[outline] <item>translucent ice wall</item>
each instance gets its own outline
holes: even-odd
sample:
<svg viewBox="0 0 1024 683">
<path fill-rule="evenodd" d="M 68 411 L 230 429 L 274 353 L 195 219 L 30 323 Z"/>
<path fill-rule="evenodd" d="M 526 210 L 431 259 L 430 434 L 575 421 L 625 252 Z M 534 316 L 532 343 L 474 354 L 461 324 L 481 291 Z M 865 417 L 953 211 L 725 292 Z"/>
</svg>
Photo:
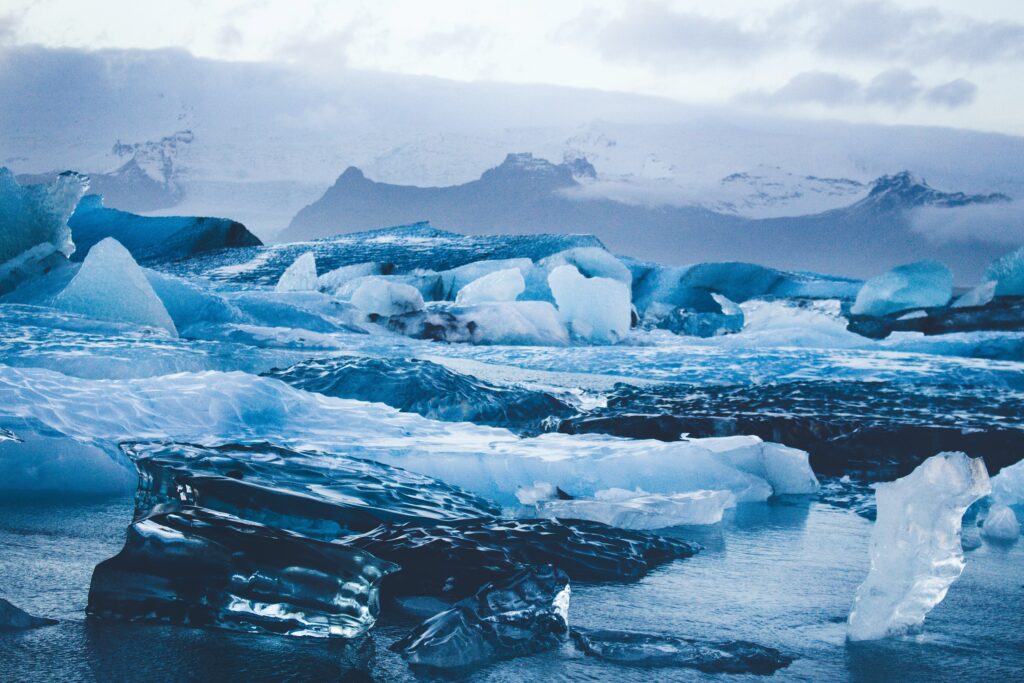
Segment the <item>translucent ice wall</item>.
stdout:
<svg viewBox="0 0 1024 683">
<path fill-rule="evenodd" d="M 69 256 L 73 253 L 74 247 L 67 221 L 88 186 L 87 177 L 72 173 L 61 174 L 51 184 L 20 186 L 9 169 L 0 168 L 0 235 L 0 265 L 5 262 L 40 244 L 51 244 L 55 250 Z"/>
</svg>

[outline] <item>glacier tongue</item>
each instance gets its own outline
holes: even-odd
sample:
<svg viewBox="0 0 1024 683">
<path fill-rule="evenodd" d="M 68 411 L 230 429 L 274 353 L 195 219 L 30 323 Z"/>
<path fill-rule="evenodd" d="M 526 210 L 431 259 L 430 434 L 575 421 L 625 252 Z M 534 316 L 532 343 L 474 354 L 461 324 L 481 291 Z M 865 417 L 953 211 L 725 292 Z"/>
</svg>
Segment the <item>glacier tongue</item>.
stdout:
<svg viewBox="0 0 1024 683">
<path fill-rule="evenodd" d="M 928 459 L 909 475 L 893 482 L 880 484 L 876 488 L 877 518 L 870 545 L 871 567 L 867 579 L 859 588 L 848 621 L 848 639 L 852 641 L 872 640 L 905 634 L 920 628 L 926 616 L 945 596 L 950 586 L 962 574 L 964 563 L 961 536 L 962 518 L 968 506 L 991 492 L 991 484 L 983 459 L 970 459 L 963 453 L 942 453 Z"/>
</svg>

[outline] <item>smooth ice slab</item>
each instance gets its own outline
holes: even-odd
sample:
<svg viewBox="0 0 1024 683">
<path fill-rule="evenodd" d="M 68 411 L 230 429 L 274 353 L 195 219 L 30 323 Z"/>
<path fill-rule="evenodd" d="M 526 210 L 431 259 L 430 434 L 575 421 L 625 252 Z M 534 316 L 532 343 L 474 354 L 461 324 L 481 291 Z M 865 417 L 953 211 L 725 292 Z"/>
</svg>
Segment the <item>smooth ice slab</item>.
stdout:
<svg viewBox="0 0 1024 683">
<path fill-rule="evenodd" d="M 117 556 L 96 565 L 89 594 L 88 615 L 99 618 L 152 621 L 192 626 L 297 636 L 354 638 L 374 626 L 379 610 L 378 586 L 381 579 L 398 568 L 363 552 L 275 529 L 200 508 L 186 508 L 179 511 L 154 515 L 130 525 L 125 546 Z"/>
<path fill-rule="evenodd" d="M 706 490 L 674 494 L 651 494 L 621 489 L 609 489 L 597 492 L 593 498 L 542 501 L 537 504 L 537 514 L 542 517 L 565 519 L 586 519 L 626 529 L 657 529 L 682 525 L 698 525 L 715 524 L 721 521 L 725 509 L 735 506 L 735 497 L 730 491 L 712 491 Z"/>
<path fill-rule="evenodd" d="M 951 300 L 953 280 L 951 271 L 943 264 L 936 261 L 921 261 L 899 266 L 881 275 L 866 281 L 858 293 L 850 313 L 855 315 L 882 316 L 912 309 L 944 306 Z"/>
<path fill-rule="evenodd" d="M 275 291 L 280 292 L 309 291 L 318 291 L 319 285 L 315 256 L 313 252 L 305 252 L 298 257 L 282 274 L 275 287 Z"/>
<path fill-rule="evenodd" d="M 265 444 L 247 446 L 233 445 L 211 448 L 181 444 L 134 444 L 121 446 L 139 470 L 139 489 L 136 495 L 136 519 L 148 515 L 155 507 L 171 503 L 198 506 L 324 540 L 331 540 L 349 534 L 368 531 L 386 522 L 415 522 L 419 524 L 496 516 L 500 511 L 487 501 L 437 480 L 376 462 L 342 456 L 298 452 Z"/>
<path fill-rule="evenodd" d="M 541 520 L 473 520 L 432 525 L 386 525 L 362 535 L 338 541 L 405 567 L 415 567 L 415 571 L 402 572 L 388 578 L 382 589 L 388 595 L 431 595 L 457 599 L 472 593 L 485 583 L 507 577 L 525 565 L 550 563 L 565 571 L 573 582 L 637 581 L 655 567 L 674 560 L 692 556 L 700 549 L 697 545 L 648 533 L 618 529 L 600 523 L 581 520 Z"/>
<path fill-rule="evenodd" d="M 775 649 L 743 641 L 711 641 L 679 638 L 675 636 L 624 631 L 572 629 L 571 634 L 573 642 L 585 654 L 622 665 L 641 667 L 678 667 L 691 668 L 710 674 L 746 674 L 769 675 L 789 665 L 794 660 Z"/>
<path fill-rule="evenodd" d="M 570 584 L 565 573 L 549 565 L 524 568 L 504 580 L 484 586 L 475 594 L 456 603 L 451 609 L 431 617 L 403 639 L 394 644 L 393 649 L 403 653 L 411 664 L 435 668 L 454 669 L 477 665 L 490 661 L 532 654 L 554 648 L 562 642 L 568 629 L 568 613 L 570 598 Z"/>
<path fill-rule="evenodd" d="M 145 274 L 125 248 L 112 238 L 106 238 L 92 247 L 78 272 L 63 291 L 54 298 L 53 306 L 57 309 L 100 320 L 131 323 L 162 329 L 174 336 L 178 334 L 174 324 L 164 305 L 147 279 Z"/>
<path fill-rule="evenodd" d="M 471 304 L 496 301 L 514 301 L 524 291 L 526 286 L 520 269 L 512 268 L 492 272 L 471 282 L 458 291 L 456 298 L 456 303 L 463 304 Z"/>
<path fill-rule="evenodd" d="M 616 343 L 624 338 L 629 331 L 631 320 L 631 300 L 629 287 L 620 281 L 609 278 L 600 277 L 586 278 L 572 265 L 563 265 L 554 268 L 548 276 L 548 283 L 561 316 L 574 338 L 597 343 Z"/>
<path fill-rule="evenodd" d="M 858 589 L 848 621 L 848 638 L 852 641 L 872 640 L 909 633 L 921 627 L 928 612 L 944 598 L 949 588 L 964 570 L 964 560 L 961 539 L 962 518 L 968 506 L 992 491 L 984 460 L 968 458 L 964 453 L 942 453 L 928 459 L 909 475 L 893 482 L 880 484 L 876 488 L 877 516 L 870 543 L 871 568 L 866 580 Z"/>
</svg>

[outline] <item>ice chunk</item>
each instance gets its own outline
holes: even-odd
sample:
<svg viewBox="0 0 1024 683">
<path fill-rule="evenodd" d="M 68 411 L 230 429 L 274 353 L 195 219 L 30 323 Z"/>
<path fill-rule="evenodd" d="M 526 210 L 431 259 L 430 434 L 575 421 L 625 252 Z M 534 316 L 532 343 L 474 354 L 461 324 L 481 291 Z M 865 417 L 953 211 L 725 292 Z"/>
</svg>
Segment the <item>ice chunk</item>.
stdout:
<svg viewBox="0 0 1024 683">
<path fill-rule="evenodd" d="M 407 412 L 414 412 L 433 419 L 457 422 L 461 421 L 518 428 L 538 434 L 542 429 L 542 423 L 552 417 L 566 417 L 576 412 L 572 406 L 550 393 L 513 386 L 497 386 L 426 360 L 351 356 L 347 357 L 304 361 L 283 370 L 276 369 L 264 374 L 282 380 L 298 388 L 330 396 L 380 402 Z"/>
<path fill-rule="evenodd" d="M 987 269 L 984 276 L 985 281 L 995 281 L 996 285 L 994 293 L 997 296 L 1024 296 L 1024 247 L 1022 247 L 993 261 Z"/>
<path fill-rule="evenodd" d="M 440 296 L 435 298 L 450 300 L 454 299 L 460 291 L 471 283 L 496 272 L 513 269 L 518 271 L 522 277 L 526 277 L 534 268 L 533 262 L 528 258 L 510 258 L 506 259 L 493 259 L 477 261 L 438 273 L 441 283 Z"/>
<path fill-rule="evenodd" d="M 556 253 L 541 260 L 538 265 L 544 270 L 549 272 L 562 265 L 574 266 L 583 275 L 588 278 L 600 277 L 617 280 L 628 287 L 632 285 L 632 274 L 628 267 L 620 260 L 604 249 L 599 247 L 577 247 Z"/>
<path fill-rule="evenodd" d="M 558 312 L 550 303 L 539 301 L 485 302 L 472 305 L 432 304 L 424 311 L 392 318 L 387 323 L 392 330 L 416 338 L 441 341 L 480 344 L 559 346 L 568 343 L 568 332 L 562 322 Z"/>
<path fill-rule="evenodd" d="M 139 489 L 136 495 L 136 519 L 146 515 L 157 506 L 173 503 L 196 505 L 324 540 L 332 540 L 344 535 L 368 531 L 386 522 L 421 522 L 495 517 L 500 511 L 489 502 L 437 480 L 383 464 L 346 456 L 303 453 L 265 444 L 245 446 L 233 445 L 211 448 L 181 444 L 136 444 L 121 446 L 139 470 Z"/>
<path fill-rule="evenodd" d="M 472 304 L 484 302 L 503 301 L 514 301 L 525 289 L 525 282 L 521 273 L 518 269 L 508 269 L 493 272 L 473 281 L 458 291 L 456 298 L 456 303 L 463 304 Z"/>
<path fill-rule="evenodd" d="M 905 634 L 921 627 L 928 612 L 944 598 L 949 588 L 963 571 L 964 561 L 961 543 L 962 518 L 968 506 L 992 491 L 986 467 L 982 459 L 972 459 L 962 453 L 943 453 L 927 459 L 909 475 L 893 482 L 879 484 L 876 489 L 877 517 L 870 544 L 871 569 L 866 580 L 858 589 L 848 621 L 848 638 L 854 641 L 871 640 Z"/>
<path fill-rule="evenodd" d="M 100 320 L 127 322 L 162 329 L 176 337 L 177 331 L 169 314 L 147 279 L 145 274 L 125 248 L 112 238 L 106 238 L 95 245 L 89 252 L 80 269 L 68 285 L 54 300 L 53 306 L 60 310 L 76 313 Z"/>
<path fill-rule="evenodd" d="M 1004 505 L 1024 505 L 1024 460 L 1013 465 L 1002 468 L 998 474 L 992 478 L 992 495 L 995 501 Z"/>
<path fill-rule="evenodd" d="M 358 278 L 389 274 L 385 271 L 391 270 L 385 264 L 376 262 L 365 262 L 340 267 L 319 276 L 319 288 L 323 291 L 333 295 L 348 283 Z"/>
<path fill-rule="evenodd" d="M 564 570 L 574 582 L 636 581 L 661 564 L 694 555 L 700 547 L 696 545 L 647 533 L 613 528 L 600 523 L 582 520 L 475 520 L 439 523 L 427 526 L 406 525 L 385 525 L 359 536 L 340 539 L 339 543 L 358 548 L 405 567 L 415 567 L 415 571 L 400 573 L 388 578 L 382 589 L 388 595 L 431 595 L 457 599 L 471 594 L 488 581 L 500 580 L 528 564 L 552 564 Z"/>
<path fill-rule="evenodd" d="M 935 261 L 920 261 L 899 266 L 881 275 L 866 281 L 858 293 L 851 310 L 853 315 L 883 316 L 911 309 L 945 306 L 951 300 L 953 279 L 950 270 L 942 263 Z"/>
<path fill-rule="evenodd" d="M 73 173 L 61 173 L 51 184 L 20 186 L 8 168 L 0 168 L 0 265 L 41 244 L 51 244 L 53 249 L 67 257 L 75 251 L 68 220 L 88 186 L 88 177 Z"/>
<path fill-rule="evenodd" d="M 411 664 L 444 669 L 457 669 L 481 664 L 490 661 L 532 654 L 554 648 L 560 644 L 567 633 L 570 592 L 568 577 L 558 569 L 547 565 L 525 568 L 503 580 L 483 587 L 474 595 L 458 602 L 451 609 L 431 617 L 403 639 L 393 644 L 393 649 L 402 652 Z"/>
<path fill-rule="evenodd" d="M 985 538 L 1000 540 L 1015 540 L 1020 534 L 1020 525 L 1012 508 L 1004 505 L 996 504 L 989 509 L 988 514 L 984 521 L 981 533 Z"/>
<path fill-rule="evenodd" d="M 679 638 L 674 636 L 623 631 L 573 629 L 571 633 L 573 641 L 585 654 L 618 664 L 642 667 L 682 667 L 695 669 L 710 674 L 724 673 L 769 675 L 789 665 L 794 660 L 775 649 L 743 641 L 730 641 L 718 642 Z"/>
<path fill-rule="evenodd" d="M 983 306 L 991 302 L 995 294 L 997 285 L 997 281 L 987 281 L 978 285 L 960 296 L 952 305 L 954 308 Z"/>
<path fill-rule="evenodd" d="M 134 522 L 128 529 L 125 545 L 119 554 L 97 565 L 93 574 L 87 611 L 93 617 L 152 621 L 279 635 L 354 638 L 372 628 L 379 612 L 379 581 L 398 567 L 360 551 L 282 531 L 199 508 L 185 508 L 179 511 L 159 514 Z"/>
<path fill-rule="evenodd" d="M 360 284 L 353 292 L 351 296 L 351 303 L 366 313 L 386 317 L 418 311 L 424 309 L 424 301 L 420 291 L 411 285 L 394 282 L 383 278 L 369 277 L 360 280 Z"/>
<path fill-rule="evenodd" d="M 574 337 L 579 339 L 600 343 L 616 343 L 627 336 L 631 321 L 631 301 L 629 288 L 620 281 L 602 277 L 586 278 L 574 266 L 565 265 L 554 268 L 547 278 L 560 315 Z"/>
<path fill-rule="evenodd" d="M 306 252 L 301 255 L 284 271 L 275 287 L 275 291 L 280 292 L 307 291 L 316 291 L 320 288 L 316 268 L 316 260 L 313 252 Z"/>
<path fill-rule="evenodd" d="M 223 297 L 180 278 L 146 269 L 144 272 L 147 280 L 165 307 L 177 330 L 185 336 L 190 336 L 185 332 L 190 326 L 242 322 L 247 319 L 240 309 L 229 302 Z"/>
<path fill-rule="evenodd" d="M 49 625 L 56 624 L 56 620 L 47 618 L 37 617 L 27 613 L 14 605 L 5 599 L 0 598 L 0 631 L 9 630 L 20 630 L 36 628 Z"/>
<path fill-rule="evenodd" d="M 609 489 L 596 492 L 594 499 L 548 500 L 537 504 L 538 516 L 565 519 L 587 519 L 626 529 L 657 529 L 681 525 L 696 525 L 715 524 L 721 521 L 725 509 L 735 506 L 735 497 L 730 491 L 714 491 L 704 490 L 674 494 L 649 494 L 621 489 Z"/>
</svg>

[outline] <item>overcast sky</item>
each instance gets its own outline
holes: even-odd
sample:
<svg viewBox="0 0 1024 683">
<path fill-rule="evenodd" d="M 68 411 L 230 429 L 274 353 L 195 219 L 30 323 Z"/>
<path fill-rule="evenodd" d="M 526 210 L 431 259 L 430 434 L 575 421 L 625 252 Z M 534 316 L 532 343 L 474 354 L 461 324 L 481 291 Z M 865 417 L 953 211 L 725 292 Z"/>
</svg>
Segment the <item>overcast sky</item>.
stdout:
<svg viewBox="0 0 1024 683">
<path fill-rule="evenodd" d="M 651 1 L 647 2 L 557 0 L 505 2 L 396 0 L 299 2 L 292 0 L 106 0 L 96 4 L 73 0 L 0 0 L 0 45 L 40 44 L 51 47 L 102 48 L 182 47 L 195 55 L 225 60 L 284 61 L 321 69 L 353 68 L 435 76 L 457 80 L 552 84 L 659 95 L 687 102 L 725 104 L 747 109 L 864 121 L 929 124 L 1024 134 L 1024 2 L 1017 0 L 876 0 Z"/>
</svg>

